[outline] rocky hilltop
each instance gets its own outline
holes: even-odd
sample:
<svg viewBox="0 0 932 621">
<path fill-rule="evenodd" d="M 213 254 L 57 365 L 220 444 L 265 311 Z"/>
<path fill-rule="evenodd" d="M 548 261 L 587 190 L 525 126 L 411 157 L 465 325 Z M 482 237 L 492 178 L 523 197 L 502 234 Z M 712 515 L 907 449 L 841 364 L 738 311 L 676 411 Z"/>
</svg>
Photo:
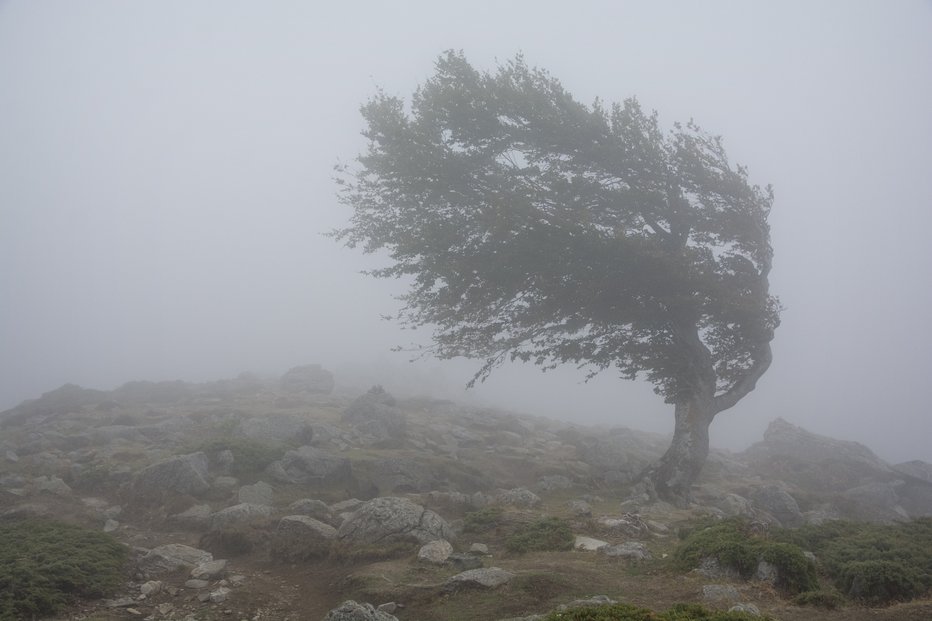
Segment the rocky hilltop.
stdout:
<svg viewBox="0 0 932 621">
<path fill-rule="evenodd" d="M 25 516 L 52 517 L 111 532 L 134 550 L 123 596 L 88 605 L 68 618 L 235 619 L 291 619 L 498 618 L 482 612 L 455 618 L 448 607 L 473 607 L 472 593 L 492 591 L 512 594 L 495 604 L 502 616 L 546 612 L 577 591 L 552 585 L 543 576 L 573 570 L 592 589 L 612 574 L 604 563 L 635 563 L 659 552 L 678 524 L 699 517 L 745 516 L 763 525 L 797 526 L 840 518 L 888 522 L 932 515 L 932 465 L 922 462 L 888 465 L 865 446 L 817 435 L 778 419 L 771 424 L 761 441 L 740 454 L 713 450 L 690 509 L 680 510 L 637 493 L 636 476 L 665 450 L 669 438 L 619 427 L 598 428 L 423 398 L 399 399 L 377 386 L 360 395 L 339 391 L 330 371 L 310 364 L 271 381 L 248 374 L 210 383 L 132 382 L 109 392 L 66 385 L 0 414 L 0 512 L 5 519 Z M 547 570 L 495 548 L 495 532 L 480 537 L 469 527 L 483 514 L 522 523 L 553 514 L 571 523 L 578 552 L 542 561 Z M 671 592 L 655 592 L 641 583 L 642 598 L 709 601 L 700 583 L 684 583 Z M 727 606 L 780 607 L 779 598 L 742 587 L 725 599 Z M 383 600 L 381 610 L 345 599 Z"/>
</svg>

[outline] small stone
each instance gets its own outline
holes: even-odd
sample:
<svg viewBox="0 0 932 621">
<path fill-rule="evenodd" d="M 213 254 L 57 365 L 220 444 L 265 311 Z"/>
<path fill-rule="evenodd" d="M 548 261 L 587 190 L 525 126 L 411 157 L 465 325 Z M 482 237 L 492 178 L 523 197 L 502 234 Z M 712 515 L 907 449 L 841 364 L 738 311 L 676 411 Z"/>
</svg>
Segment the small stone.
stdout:
<svg viewBox="0 0 932 621">
<path fill-rule="evenodd" d="M 225 571 L 227 560 L 219 559 L 200 563 L 190 572 L 191 578 L 208 580 L 220 577 Z"/>
<path fill-rule="evenodd" d="M 185 588 L 197 589 L 201 589 L 206 588 L 209 584 L 209 580 L 197 579 L 190 579 L 185 582 Z"/>
<path fill-rule="evenodd" d="M 418 551 L 417 558 L 419 561 L 434 564 L 444 564 L 453 551 L 453 546 L 447 541 L 442 539 L 429 542 L 423 545 Z"/>
<path fill-rule="evenodd" d="M 148 581 L 140 586 L 140 590 L 141 594 L 148 596 L 149 595 L 155 595 L 162 591 L 161 590 L 163 585 L 162 581 Z"/>
<path fill-rule="evenodd" d="M 473 543 L 469 549 L 469 553 L 476 555 L 489 555 L 489 549 L 487 545 L 483 543 Z"/>
<path fill-rule="evenodd" d="M 168 615 L 170 613 L 174 610 L 174 605 L 166 602 L 166 603 L 159 604 L 156 608 L 160 614 L 164 615 Z"/>
<path fill-rule="evenodd" d="M 225 602 L 229 597 L 232 590 L 226 587 L 221 587 L 213 591 L 209 595 L 209 600 L 213 603 L 220 603 Z"/>
<path fill-rule="evenodd" d="M 569 509 L 576 517 L 591 517 L 592 513 L 592 507 L 588 502 L 581 500 L 574 500 L 569 502 Z"/>
<path fill-rule="evenodd" d="M 577 535 L 575 538 L 574 549 L 585 551 L 596 551 L 603 547 L 607 546 L 608 542 L 588 537 Z"/>
<path fill-rule="evenodd" d="M 377 610 L 389 614 L 393 614 L 397 610 L 399 606 L 394 602 L 389 602 L 381 604 L 377 608 Z"/>
<path fill-rule="evenodd" d="M 107 519 L 103 527 L 103 531 L 107 533 L 113 532 L 119 528 L 119 522 L 113 519 Z"/>
</svg>

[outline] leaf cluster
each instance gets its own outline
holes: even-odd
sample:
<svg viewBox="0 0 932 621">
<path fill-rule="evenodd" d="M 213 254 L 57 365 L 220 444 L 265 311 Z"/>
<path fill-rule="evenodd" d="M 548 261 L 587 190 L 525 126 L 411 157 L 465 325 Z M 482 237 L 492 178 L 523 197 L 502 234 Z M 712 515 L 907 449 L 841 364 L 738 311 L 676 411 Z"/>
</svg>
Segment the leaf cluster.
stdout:
<svg viewBox="0 0 932 621">
<path fill-rule="evenodd" d="M 394 263 L 371 273 L 379 277 L 404 277 L 411 284 L 398 317 L 406 326 L 432 326 L 434 344 L 425 351 L 443 358 L 466 356 L 486 361 L 475 378 L 482 379 L 503 360 L 521 360 L 548 368 L 572 362 L 594 374 L 612 367 L 628 379 L 642 372 L 669 401 L 696 394 L 706 384 L 724 392 L 736 388 L 752 369 L 769 363 L 769 342 L 778 323 L 779 303 L 769 294 L 768 277 L 772 258 L 767 221 L 773 193 L 750 184 L 744 168 L 730 164 L 720 138 L 707 133 L 691 122 L 664 133 L 655 114 L 646 113 L 635 98 L 606 107 L 598 100 L 590 106 L 579 103 L 548 72 L 528 66 L 520 56 L 491 73 L 475 70 L 460 53 L 448 52 L 437 61 L 435 75 L 417 90 L 409 102 L 380 92 L 362 108 L 369 146 L 355 166 L 338 167 L 342 201 L 353 209 L 351 224 L 334 235 L 369 252 L 386 251 Z"/>
</svg>

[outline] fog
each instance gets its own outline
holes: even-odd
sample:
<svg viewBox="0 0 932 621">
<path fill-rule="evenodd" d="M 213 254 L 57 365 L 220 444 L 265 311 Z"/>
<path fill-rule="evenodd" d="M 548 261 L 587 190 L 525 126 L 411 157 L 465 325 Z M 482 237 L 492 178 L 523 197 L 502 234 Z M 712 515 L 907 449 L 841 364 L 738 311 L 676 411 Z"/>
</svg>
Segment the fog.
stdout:
<svg viewBox="0 0 932 621">
<path fill-rule="evenodd" d="M 667 125 L 690 118 L 724 138 L 731 159 L 747 166 L 753 182 L 774 185 L 772 289 L 787 307 L 773 344 L 775 362 L 751 395 L 715 419 L 712 444 L 739 450 L 760 437 L 769 421 L 779 416 L 815 432 L 865 443 L 887 460 L 932 459 L 932 424 L 927 397 L 932 371 L 932 243 L 932 5 L 928 2 L 583 2 L 572 8 L 566 2 L 273 2 L 0 1 L 0 410 L 68 382 L 106 390 L 133 379 L 204 381 L 248 371 L 276 375 L 298 364 L 318 362 L 336 372 L 338 382 L 379 382 L 394 390 L 435 395 L 575 421 L 671 432 L 673 415 L 645 382 L 624 382 L 608 372 L 588 383 L 573 367 L 542 374 L 536 367 L 506 366 L 473 391 L 464 391 L 479 362 L 424 360 L 414 363 L 391 347 L 429 339 L 429 333 L 403 331 L 380 317 L 396 310 L 400 283 L 374 280 L 358 273 L 383 261 L 343 247 L 322 234 L 347 222 L 349 211 L 337 203 L 332 165 L 351 161 L 365 145 L 359 106 L 379 88 L 405 98 L 432 73 L 434 59 L 446 48 L 462 49 L 473 65 L 488 69 L 522 51 L 529 63 L 548 69 L 582 102 L 637 97 Z"/>
</svg>

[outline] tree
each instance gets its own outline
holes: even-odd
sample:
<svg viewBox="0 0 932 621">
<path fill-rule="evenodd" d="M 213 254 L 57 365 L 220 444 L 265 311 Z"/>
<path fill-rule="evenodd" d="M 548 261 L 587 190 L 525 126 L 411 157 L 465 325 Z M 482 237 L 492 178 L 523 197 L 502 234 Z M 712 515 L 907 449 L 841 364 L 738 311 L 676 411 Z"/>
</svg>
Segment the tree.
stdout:
<svg viewBox="0 0 932 621">
<path fill-rule="evenodd" d="M 779 302 L 768 293 L 772 253 L 767 220 L 773 198 L 771 189 L 750 185 L 744 167 L 730 165 L 721 141 L 690 122 L 662 132 L 656 114 L 646 114 L 634 98 L 611 106 L 579 104 L 548 72 L 528 66 L 520 55 L 493 73 L 476 71 L 460 53 L 448 52 L 437 60 L 435 74 L 414 93 L 408 111 L 402 99 L 379 92 L 362 108 L 369 145 L 356 166 L 338 166 L 342 201 L 354 210 L 349 226 L 334 233 L 349 246 L 388 253 L 392 265 L 370 272 L 376 277 L 406 277 L 410 284 L 397 318 L 403 325 L 434 329 L 428 352 L 440 358 L 469 357 L 485 361 L 471 384 L 507 360 L 530 361 L 546 369 L 572 362 L 592 375 L 613 367 L 626 380 L 643 375 L 675 410 L 675 433 L 670 449 L 644 476 L 655 494 L 682 505 L 708 454 L 708 428 L 716 414 L 731 407 L 750 392 L 771 363 L 770 341 L 779 322 Z"/>
</svg>

